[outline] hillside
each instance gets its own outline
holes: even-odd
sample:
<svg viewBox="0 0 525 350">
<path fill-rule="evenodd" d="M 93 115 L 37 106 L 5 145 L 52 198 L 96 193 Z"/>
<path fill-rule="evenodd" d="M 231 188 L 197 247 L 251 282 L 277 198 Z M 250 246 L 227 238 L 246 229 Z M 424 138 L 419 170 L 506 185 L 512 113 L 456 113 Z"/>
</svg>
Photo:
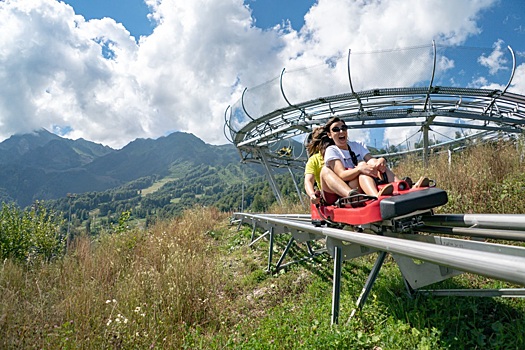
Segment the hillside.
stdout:
<svg viewBox="0 0 525 350">
<path fill-rule="evenodd" d="M 71 140 L 62 138 L 43 129 L 30 134 L 16 135 L 0 143 L 0 199 L 6 202 L 14 202 L 23 207 L 29 205 L 36 200 L 49 200 L 63 198 L 68 193 L 82 193 L 112 189 L 143 177 L 164 178 L 173 172 L 184 174 L 191 172 L 192 168 L 202 165 L 223 166 L 239 163 L 238 155 L 233 145 L 215 146 L 207 144 L 193 135 L 179 132 L 155 140 L 149 139 L 137 139 L 118 151 L 83 139 Z"/>
<path fill-rule="evenodd" d="M 0 143 L 0 200 L 6 203 L 14 203 L 21 207 L 26 207 L 37 201 L 44 201 L 48 207 L 62 213 L 66 219 L 70 210 L 74 228 L 85 226 L 93 234 L 102 225 L 116 222 L 123 211 L 131 211 L 134 218 L 147 220 L 176 215 L 194 204 L 213 205 L 224 211 L 235 210 L 252 206 L 254 210 L 263 210 L 276 201 L 261 166 L 252 164 L 241 164 L 236 148 L 231 144 L 216 146 L 207 144 L 192 134 L 178 132 L 156 139 L 136 139 L 118 151 L 89 141 L 64 139 L 45 130 L 40 130 L 32 134 L 16 135 Z M 286 169 L 277 169 L 275 173 L 284 195 L 297 195 L 292 179 Z M 99 226 L 89 224 L 93 218 L 98 218 Z M 301 174 L 297 173 L 296 180 L 301 181 Z"/>
<path fill-rule="evenodd" d="M 288 247 L 290 234 L 276 233 L 271 242 L 266 232 L 254 231 L 251 225 L 231 225 L 228 215 L 210 206 L 195 206 L 179 216 L 157 221 L 144 230 L 136 220 L 120 220 L 114 225 L 106 225 L 98 236 L 79 235 L 74 237 L 73 243 L 47 263 L 38 263 L 35 256 L 28 260 L 24 254 L 20 261 L 3 257 L 0 280 L 0 345 L 2 349 L 54 348 L 258 349 L 525 349 L 525 299 L 440 296 L 421 293 L 409 295 L 401 272 L 391 255 L 387 257 L 364 307 L 349 318 L 376 260 L 375 253 L 343 262 L 339 325 L 331 325 L 330 318 L 333 284 L 333 259 L 326 253 L 301 261 L 309 249 L 323 248 L 323 240 L 312 242 L 310 248 L 302 241 Z M 500 143 L 476 146 L 453 155 L 450 163 L 447 154 L 433 156 L 429 167 L 423 168 L 419 158 L 405 159 L 396 169 L 397 173 L 411 175 L 425 173 L 449 194 L 449 202 L 436 213 L 488 213 L 523 214 L 525 210 L 523 143 Z M 469 274 L 463 274 L 432 285 L 429 289 L 497 289 L 522 287 Z M 75 199 L 74 207 L 84 202 L 100 203 L 99 210 L 112 198 L 118 202 L 125 192 L 123 187 L 119 191 L 85 194 Z M 274 265 L 278 254 L 289 248 L 284 263 L 298 261 L 274 273 L 267 273 L 269 254 L 274 254 Z M 218 170 L 224 170 L 221 176 L 234 175 L 235 166 L 229 165 L 223 168 L 201 166 L 194 171 L 204 179 Z M 297 203 L 293 205 L 271 206 L 267 213 L 304 213 L 306 209 Z M 175 193 L 184 180 L 166 182 L 156 193 Z M 128 190 L 146 185 L 148 178 L 126 184 Z M 45 226 L 28 220 L 24 225 L 38 228 Z M 26 230 L 5 230 L 23 235 Z M 14 244 L 2 244 L 2 248 L 10 250 Z M 523 247 L 523 241 L 511 243 Z M 0 220 L 10 228 L 8 220 Z"/>
</svg>

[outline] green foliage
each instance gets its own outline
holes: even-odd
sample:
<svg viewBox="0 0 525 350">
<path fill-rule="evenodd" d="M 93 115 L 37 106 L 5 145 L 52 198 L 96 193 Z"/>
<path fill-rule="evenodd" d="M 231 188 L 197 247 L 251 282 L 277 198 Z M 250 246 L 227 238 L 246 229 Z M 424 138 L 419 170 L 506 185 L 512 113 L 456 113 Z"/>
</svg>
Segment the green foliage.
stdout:
<svg viewBox="0 0 525 350">
<path fill-rule="evenodd" d="M 64 252 L 66 237 L 62 229 L 65 222 L 38 202 L 33 207 L 23 210 L 14 205 L 8 205 L 4 204 L 0 212 L 0 258 L 5 259 L 11 259 L 22 262 L 39 261 L 39 260 L 48 262 L 54 258 L 61 256 Z"/>
<path fill-rule="evenodd" d="M 24 216 L 20 209 L 13 204 L 9 205 L 3 204 L 0 214 L 0 256 L 3 260 L 8 258 L 20 261 L 24 261 L 28 258 L 31 245 L 30 227 L 29 223 L 25 220 Z"/>
<path fill-rule="evenodd" d="M 507 177 L 503 179 L 502 183 L 496 185 L 497 192 L 499 193 L 499 200 L 501 204 L 501 212 L 511 214 L 520 214 L 525 213 L 525 203 L 522 198 L 525 198 L 525 174 L 521 173 L 511 174 Z"/>
<path fill-rule="evenodd" d="M 268 210 L 276 201 L 275 196 L 270 187 L 266 178 L 251 166 L 236 164 L 231 164 L 221 167 L 204 164 L 192 167 L 191 164 L 180 164 L 168 178 L 152 176 L 139 179 L 120 187 L 101 192 L 89 192 L 77 194 L 74 198 L 64 198 L 52 201 L 46 201 L 45 205 L 51 210 L 63 213 L 63 218 L 67 219 L 71 205 L 73 231 L 78 231 L 78 227 L 85 226 L 93 236 L 100 232 L 100 224 L 112 226 L 118 225 L 118 221 L 123 212 L 130 212 L 133 219 L 149 222 L 159 219 L 166 219 L 181 215 L 183 211 L 195 205 L 213 206 L 224 212 L 243 210 L 262 212 Z M 289 173 L 280 174 L 276 173 L 275 178 L 284 197 L 299 202 L 294 182 Z M 302 179 L 302 172 L 293 175 Z"/>
<path fill-rule="evenodd" d="M 71 201 L 73 221 L 95 220 L 91 213 L 105 211 L 105 231 L 96 236 L 77 235 L 64 259 L 51 259 L 60 255 L 61 244 L 54 250 L 54 237 L 63 237 L 53 224 L 65 222 L 38 205 L 23 211 L 15 207 L 3 206 L 0 215 L 0 237 L 3 260 L 0 274 L 0 348 L 74 348 L 295 349 L 525 349 L 525 303 L 524 299 L 415 296 L 406 295 L 402 275 L 392 258 L 386 260 L 366 304 L 350 319 L 357 298 L 375 261 L 373 254 L 343 263 L 339 325 L 330 325 L 333 261 L 326 253 L 292 265 L 275 273 L 267 273 L 269 246 L 267 238 L 249 246 L 253 233 L 257 238 L 262 234 L 247 226 L 240 228 L 229 226 L 221 212 L 239 208 L 243 191 L 245 210 L 264 210 L 270 213 L 288 213 L 301 211 L 290 174 L 276 174 L 276 180 L 286 199 L 285 206 L 277 205 L 265 178 L 232 165 L 222 167 L 198 166 L 192 175 L 179 168 L 178 177 L 153 193 L 142 196 L 139 190 L 159 179 L 145 179 L 130 187 L 79 195 Z M 434 155 L 427 169 L 415 158 L 400 162 L 395 173 L 404 176 L 428 175 L 447 191 L 450 201 L 441 212 L 525 213 L 523 162 L 517 145 L 501 143 L 476 147 L 454 156 L 450 165 L 446 156 Z M 465 274 L 432 286 L 447 289 L 516 287 L 505 283 Z M 304 257 L 306 246 L 298 242 L 291 247 L 284 263 Z M 285 234 L 276 234 L 273 248 L 275 258 L 283 251 L 290 237 Z M 17 261 L 32 261 L 37 255 L 52 262 L 28 269 Z M 145 230 L 131 224 L 132 220 L 145 217 Z M 202 203 L 179 215 L 174 215 L 193 203 Z M 68 213 L 69 203 L 65 202 L 56 208 Z M 313 247 L 323 247 L 323 242 L 312 242 Z M 186 193 L 185 203 L 179 200 Z"/>
<path fill-rule="evenodd" d="M 129 230 L 129 222 L 131 218 L 131 212 L 129 211 L 125 211 L 121 213 L 118 221 L 118 225 L 113 226 L 113 231 L 116 233 L 121 234 Z"/>
<path fill-rule="evenodd" d="M 24 221 L 30 225 L 31 247 L 29 258 L 32 259 L 42 259 L 48 262 L 52 259 L 60 256 L 64 253 L 65 245 L 67 237 L 62 230 L 64 226 L 65 221 L 56 216 L 54 212 L 49 212 L 45 207 L 37 203 L 33 207 L 28 214 L 29 217 Z"/>
<path fill-rule="evenodd" d="M 333 260 L 326 254 L 291 265 L 275 274 L 266 273 L 269 242 L 263 239 L 248 247 L 252 233 L 250 224 L 237 231 L 216 209 L 196 207 L 177 218 L 158 222 L 146 230 L 129 229 L 119 234 L 102 234 L 95 240 L 85 236 L 77 237 L 64 259 L 25 270 L 8 258 L 0 269 L 0 348 L 72 348 L 281 349 L 520 349 L 525 347 L 525 301 L 520 299 L 416 296 L 411 298 L 405 293 L 402 277 L 393 259 L 386 260 L 365 306 L 350 319 L 355 302 L 374 263 L 374 255 L 353 259 L 343 263 L 340 318 L 338 325 L 330 325 Z M 441 283 L 437 288 L 503 288 L 507 285 L 465 275 Z M 274 253 L 282 252 L 290 236 L 280 234 L 275 236 Z M 287 259 L 301 258 L 301 246 L 293 246 Z M 129 216 L 124 215 L 119 222 L 125 227 Z"/>
</svg>

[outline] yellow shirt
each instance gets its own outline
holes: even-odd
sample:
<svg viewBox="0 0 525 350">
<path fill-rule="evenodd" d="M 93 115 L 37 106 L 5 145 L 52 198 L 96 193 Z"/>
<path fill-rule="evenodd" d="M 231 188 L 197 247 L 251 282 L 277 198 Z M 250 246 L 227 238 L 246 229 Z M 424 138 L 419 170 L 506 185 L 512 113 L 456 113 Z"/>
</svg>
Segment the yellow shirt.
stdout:
<svg viewBox="0 0 525 350">
<path fill-rule="evenodd" d="M 321 183 L 320 176 L 321 170 L 324 165 L 324 161 L 322 156 L 321 153 L 317 153 L 313 155 L 312 155 L 308 160 L 305 167 L 305 174 L 313 174 L 315 178 L 318 188 L 321 189 Z"/>
</svg>

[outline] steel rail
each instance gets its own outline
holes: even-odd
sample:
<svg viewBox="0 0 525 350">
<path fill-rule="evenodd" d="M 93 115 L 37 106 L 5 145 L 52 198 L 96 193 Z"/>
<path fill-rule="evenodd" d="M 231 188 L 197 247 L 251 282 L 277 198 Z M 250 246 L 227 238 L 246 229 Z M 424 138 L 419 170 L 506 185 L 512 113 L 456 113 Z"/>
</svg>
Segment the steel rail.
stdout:
<svg viewBox="0 0 525 350">
<path fill-rule="evenodd" d="M 302 214 L 272 215 L 237 213 L 233 215 L 240 224 L 252 222 L 252 244 L 267 236 L 270 241 L 269 247 L 268 272 L 271 266 L 274 236 L 279 233 L 291 233 L 292 237 L 289 241 L 277 265 L 281 266 L 284 257 L 297 235 L 306 243 L 311 258 L 321 251 L 326 251 L 334 258 L 331 324 L 338 323 L 339 318 L 341 273 L 343 260 L 378 252 L 378 257 L 367 279 L 350 317 L 364 305 L 386 257 L 389 252 L 394 258 L 405 278 L 405 284 L 410 294 L 415 292 L 430 293 L 435 295 L 520 297 L 525 296 L 525 289 L 475 290 L 420 290 L 421 286 L 429 285 L 466 272 L 516 284 L 525 286 L 525 247 L 479 242 L 431 235 L 403 234 L 392 231 L 395 226 L 390 220 L 378 224 L 380 235 L 325 227 L 314 227 L 308 220 L 311 216 Z M 463 228 L 439 227 L 434 229 L 454 234 L 459 233 L 475 236 L 484 236 L 492 238 L 524 240 L 525 228 L 525 215 L 441 215 L 436 218 L 436 222 L 475 224 L 486 228 Z M 326 237 L 326 250 L 312 251 L 308 241 Z M 414 228 L 413 232 L 432 232 L 433 228 L 426 225 Z M 255 227 L 262 227 L 267 231 L 261 236 L 254 240 Z M 425 263 L 415 263 L 413 258 Z M 431 216 L 422 215 L 427 221 Z M 390 226 L 381 226 L 389 222 Z"/>
<path fill-rule="evenodd" d="M 459 227 L 451 227 L 433 226 L 426 225 L 418 227 L 417 231 L 422 232 L 436 234 L 441 234 L 463 236 L 485 238 L 500 240 L 508 240 L 525 242 L 525 232 L 521 231 L 501 229 L 483 228 Z"/>
<path fill-rule="evenodd" d="M 350 242 L 390 253 L 394 253 L 463 271 L 499 280 L 525 285 L 525 257 L 509 256 L 495 253 L 479 252 L 473 254 L 458 247 L 438 246 L 424 242 L 409 241 L 404 239 L 354 232 L 332 228 L 318 227 L 291 220 L 281 219 L 276 217 L 254 214 L 249 214 L 253 219 L 281 226 L 284 230 L 291 229 L 326 236 L 345 242 Z"/>
<path fill-rule="evenodd" d="M 426 216 L 423 218 L 426 224 L 436 224 L 448 226 L 475 227 L 478 228 L 488 228 L 525 231 L 525 214 L 437 214 L 435 215 Z"/>
</svg>

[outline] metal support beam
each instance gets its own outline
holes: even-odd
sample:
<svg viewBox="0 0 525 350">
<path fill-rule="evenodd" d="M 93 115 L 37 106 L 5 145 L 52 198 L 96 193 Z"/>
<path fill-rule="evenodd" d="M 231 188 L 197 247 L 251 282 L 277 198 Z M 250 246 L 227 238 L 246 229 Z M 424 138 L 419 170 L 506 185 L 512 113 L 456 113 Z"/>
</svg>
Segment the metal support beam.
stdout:
<svg viewBox="0 0 525 350">
<path fill-rule="evenodd" d="M 296 239 L 292 236 L 288 242 L 280 258 L 277 263 L 276 268 L 278 271 L 284 259 L 288 252 L 295 240 Z"/>
<path fill-rule="evenodd" d="M 429 128 L 428 124 L 426 124 L 422 127 L 423 135 L 423 159 L 424 167 L 427 168 L 429 163 Z"/>
<path fill-rule="evenodd" d="M 351 312 L 350 319 L 354 316 L 357 310 L 361 310 L 364 305 L 371 290 L 377 278 L 379 272 L 385 260 L 387 253 L 381 251 L 378 256 L 361 292 L 358 298 L 356 304 L 356 308 Z"/>
<path fill-rule="evenodd" d="M 279 205 L 283 205 L 282 195 L 278 186 L 273 176 L 273 174 L 271 168 L 268 163 L 265 153 L 261 150 L 258 150 L 259 155 L 261 160 L 261 162 L 265 170 L 268 177 L 269 183 L 272 190 Z"/>
<path fill-rule="evenodd" d="M 301 205 L 305 206 L 302 193 L 299 188 L 297 182 L 293 173 L 293 172 L 289 166 L 288 168 L 289 172 L 291 176 L 297 193 L 300 201 L 301 203 Z"/>
<path fill-rule="evenodd" d="M 266 231 L 266 232 L 262 234 L 262 235 L 255 239 L 253 239 L 254 235 L 252 233 L 252 239 L 250 244 L 248 245 L 251 246 L 253 245 L 263 238 L 269 235 L 270 235 L 270 231 Z"/>
<path fill-rule="evenodd" d="M 338 324 L 340 305 L 340 298 L 341 280 L 342 258 L 342 252 L 340 246 L 336 246 L 334 250 L 334 258 L 333 281 L 332 303 L 331 320 L 331 325 Z"/>
<path fill-rule="evenodd" d="M 274 235 L 274 231 L 273 227 L 271 227 L 269 233 L 270 240 L 269 242 L 268 259 L 267 272 L 271 272 L 271 266 L 273 254 Z"/>
</svg>

